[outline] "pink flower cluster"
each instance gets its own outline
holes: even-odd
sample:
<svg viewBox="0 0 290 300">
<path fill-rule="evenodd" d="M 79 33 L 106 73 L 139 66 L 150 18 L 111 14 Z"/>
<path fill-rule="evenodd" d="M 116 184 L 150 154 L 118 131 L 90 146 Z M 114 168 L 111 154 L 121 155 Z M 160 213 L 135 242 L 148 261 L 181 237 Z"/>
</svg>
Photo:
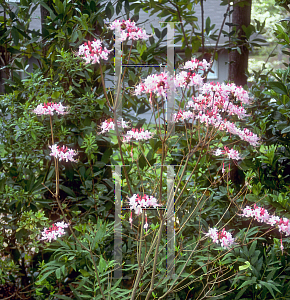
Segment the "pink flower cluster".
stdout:
<svg viewBox="0 0 290 300">
<path fill-rule="evenodd" d="M 95 63 L 100 63 L 100 59 L 107 60 L 108 60 L 108 55 L 111 50 L 107 50 L 107 48 L 102 46 L 102 42 L 99 40 L 94 39 L 94 41 L 90 41 L 83 43 L 85 44 L 80 45 L 79 50 L 77 54 L 80 57 L 84 60 L 86 64 L 90 63 L 94 64 Z"/>
<path fill-rule="evenodd" d="M 140 84 L 136 86 L 135 91 L 135 95 L 140 95 L 144 93 L 150 94 L 150 104 L 151 102 L 152 93 L 153 93 L 158 96 L 166 97 L 166 92 L 169 86 L 168 85 L 168 76 L 167 72 L 163 72 L 159 74 L 152 74 L 147 77 L 144 82 L 144 83 L 141 82 Z"/>
<path fill-rule="evenodd" d="M 239 153 L 238 151 L 233 149 L 229 149 L 229 148 L 225 146 L 223 150 L 219 148 L 215 150 L 214 155 L 218 156 L 223 155 L 227 155 L 229 159 L 241 160 L 243 158 L 241 158 Z"/>
<path fill-rule="evenodd" d="M 242 212 L 241 216 L 246 217 L 252 217 L 259 222 L 267 224 L 272 226 L 276 226 L 277 225 L 280 232 L 285 233 L 286 237 L 290 235 L 290 226 L 289 219 L 287 218 L 281 218 L 277 216 L 269 214 L 267 210 L 263 208 L 259 207 L 255 204 L 253 210 L 251 207 L 247 206 L 243 209 L 243 214 Z"/>
<path fill-rule="evenodd" d="M 221 131 L 225 131 L 231 134 L 238 135 L 240 139 L 245 141 L 254 146 L 259 145 L 259 137 L 251 131 L 247 129 L 242 130 L 237 127 L 235 123 L 228 121 L 222 117 L 220 113 L 215 113 L 209 110 L 205 112 L 199 111 L 200 112 L 184 111 L 180 111 L 176 114 L 174 114 L 174 118 L 175 122 L 182 121 L 182 122 L 190 120 L 199 120 L 201 124 L 205 124 L 207 126 L 212 126 L 216 128 Z"/>
<path fill-rule="evenodd" d="M 51 150 L 50 156 L 52 156 L 60 160 L 58 161 L 65 160 L 66 162 L 70 161 L 72 162 L 76 162 L 78 161 L 73 158 L 77 154 L 75 150 L 67 148 L 68 147 L 64 146 L 61 147 L 55 144 L 49 147 Z"/>
<path fill-rule="evenodd" d="M 139 129 L 132 128 L 134 129 L 127 131 L 125 135 L 124 136 L 124 142 L 127 143 L 131 141 L 131 140 L 142 141 L 148 140 L 153 137 L 154 133 L 149 132 L 147 129 L 145 132 L 143 128 Z"/>
<path fill-rule="evenodd" d="M 63 222 L 57 222 L 47 229 L 45 227 L 42 233 L 41 232 L 42 236 L 40 239 L 41 240 L 45 240 L 49 242 L 51 242 L 51 240 L 55 240 L 65 234 L 64 228 L 67 228 L 69 225 L 62 221 Z"/>
<path fill-rule="evenodd" d="M 132 226 L 132 220 L 133 222 L 132 215 L 132 210 L 134 210 L 136 215 L 140 215 L 142 212 L 142 208 L 146 208 L 151 207 L 155 208 L 160 205 L 158 203 L 157 205 L 157 200 L 155 197 L 144 194 L 145 195 L 141 196 L 139 194 L 135 194 L 130 198 L 129 199 L 129 203 L 131 212 L 129 220 L 129 221 Z M 147 229 L 148 227 L 147 219 L 147 215 L 146 213 L 146 218 L 144 228 Z"/>
<path fill-rule="evenodd" d="M 120 31 L 121 35 L 120 39 L 121 41 L 125 41 L 126 39 L 131 40 L 145 40 L 149 38 L 151 36 L 146 34 L 146 31 L 136 26 L 134 21 L 128 20 L 122 20 L 122 22 L 119 20 L 115 20 L 108 28 L 112 30 L 116 29 Z"/>
<path fill-rule="evenodd" d="M 229 248 L 233 245 L 235 240 L 234 239 L 232 236 L 232 234 L 228 232 L 223 228 L 223 230 L 219 231 L 215 228 L 209 228 L 209 230 L 207 234 L 206 232 L 206 236 L 210 237 L 214 243 L 219 244 L 224 248 Z"/>
<path fill-rule="evenodd" d="M 191 71 L 187 72 L 186 71 L 182 71 L 176 75 L 175 80 L 175 86 L 178 87 L 185 87 L 198 86 L 200 87 L 203 83 L 203 79 L 201 75 L 197 73 L 195 73 Z"/>
<path fill-rule="evenodd" d="M 183 67 L 181 67 L 182 69 L 197 70 L 208 70 L 211 64 L 209 63 L 204 59 L 201 61 L 195 58 L 190 59 L 192 60 L 186 62 Z"/>
<path fill-rule="evenodd" d="M 33 111 L 34 113 L 38 115 L 54 115 L 54 113 L 56 113 L 60 115 L 63 115 L 67 113 L 67 107 L 62 105 L 63 104 L 59 103 L 47 102 L 49 103 L 39 104 Z"/>
<path fill-rule="evenodd" d="M 220 83 L 216 83 L 210 82 L 212 83 L 205 83 L 200 90 L 201 93 L 205 95 L 211 95 L 218 98 L 225 98 L 225 100 L 234 99 L 241 102 L 245 104 L 249 104 L 250 100 L 248 92 L 241 87 L 242 86 L 237 86 L 233 83 L 229 84 Z"/>
<path fill-rule="evenodd" d="M 106 121 L 102 122 L 101 127 L 102 131 L 100 132 L 103 133 L 108 132 L 110 130 L 114 130 L 115 128 L 115 124 L 113 119 L 111 118 L 108 120 L 104 120 Z M 122 119 L 120 122 L 118 120 L 118 125 L 123 128 L 128 128 L 128 123 L 126 122 Z"/>
</svg>

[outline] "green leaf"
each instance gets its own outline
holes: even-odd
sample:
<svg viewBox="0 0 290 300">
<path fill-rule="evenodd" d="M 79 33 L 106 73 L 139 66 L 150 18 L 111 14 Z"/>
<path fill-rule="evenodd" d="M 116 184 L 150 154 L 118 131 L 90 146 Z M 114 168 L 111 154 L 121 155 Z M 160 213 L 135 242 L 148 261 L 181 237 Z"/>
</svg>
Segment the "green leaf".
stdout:
<svg viewBox="0 0 290 300">
<path fill-rule="evenodd" d="M 111 2 L 108 2 L 108 3 L 105 10 L 107 17 L 107 18 L 111 19 L 114 13 L 114 8 Z"/>
<path fill-rule="evenodd" d="M 279 82 L 269 82 L 268 85 L 272 90 L 279 94 L 286 95 L 288 95 L 288 92 L 286 87 L 283 83 Z"/>
<path fill-rule="evenodd" d="M 251 271 L 251 268 L 252 270 L 251 265 L 249 261 L 247 261 L 246 260 L 245 265 L 239 266 L 239 271 L 245 270 L 249 268 Z"/>
<path fill-rule="evenodd" d="M 272 280 L 267 281 L 269 282 L 261 281 L 259 281 L 259 283 L 267 288 L 271 294 L 274 299 L 276 299 L 274 294 L 273 289 L 280 293 L 281 293 L 275 285 L 274 285 Z"/>
<path fill-rule="evenodd" d="M 281 135 L 282 134 L 290 132 L 290 126 L 289 126 L 285 128 L 281 131 Z"/>
<path fill-rule="evenodd" d="M 83 269 L 81 269 L 79 270 L 81 274 L 85 277 L 89 277 L 90 276 L 90 272 L 89 274 L 86 270 Z"/>
<path fill-rule="evenodd" d="M 99 267 L 99 272 L 102 273 L 107 269 L 107 263 L 104 259 L 102 255 L 100 256 Z"/>
<path fill-rule="evenodd" d="M 76 196 L 72 189 L 69 188 L 60 184 L 59 186 L 60 190 L 62 190 L 70 196 L 74 198 L 76 198 Z"/>
<path fill-rule="evenodd" d="M 15 46 L 17 46 L 19 42 L 19 33 L 15 27 L 13 27 L 11 31 L 11 33 Z"/>
<path fill-rule="evenodd" d="M 253 277 L 253 278 L 244 282 L 243 283 L 238 289 L 240 289 L 247 286 L 255 284 L 257 282 L 257 278 L 255 277 Z"/>
</svg>

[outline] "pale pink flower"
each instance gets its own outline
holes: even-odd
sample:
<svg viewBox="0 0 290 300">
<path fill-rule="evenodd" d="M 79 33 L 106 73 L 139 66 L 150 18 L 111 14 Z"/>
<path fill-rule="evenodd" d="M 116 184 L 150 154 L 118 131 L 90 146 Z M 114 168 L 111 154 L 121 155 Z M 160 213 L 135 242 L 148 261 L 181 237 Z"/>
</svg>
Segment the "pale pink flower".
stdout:
<svg viewBox="0 0 290 300">
<path fill-rule="evenodd" d="M 105 120 L 101 125 L 101 129 L 102 129 L 100 133 L 104 133 L 109 131 L 111 130 L 115 130 L 115 123 L 113 119 L 111 117 L 109 120 Z M 122 119 L 121 121 L 117 121 L 117 124 L 122 128 L 128 128 L 128 123 Z"/>
<path fill-rule="evenodd" d="M 134 93 L 136 95 L 142 95 L 140 94 L 145 93 L 149 94 L 153 93 L 158 96 L 166 97 L 166 93 L 169 87 L 168 84 L 168 76 L 167 72 L 163 72 L 159 74 L 152 74 L 147 77 L 144 81 L 144 83 L 141 82 L 140 84 L 136 86 Z"/>
<path fill-rule="evenodd" d="M 232 236 L 232 234 L 228 232 L 223 229 L 223 230 L 220 234 L 220 240 L 221 246 L 225 248 L 229 248 L 234 244 L 235 240 Z"/>
<path fill-rule="evenodd" d="M 33 111 L 34 113 L 38 115 L 54 115 L 54 113 L 61 115 L 63 115 L 67 113 L 67 107 L 62 105 L 62 103 L 58 103 L 48 102 L 49 103 L 39 104 Z"/>
<path fill-rule="evenodd" d="M 219 148 L 215 150 L 214 154 L 217 156 L 223 155 L 227 155 L 229 157 L 227 158 L 238 160 L 243 159 L 240 156 L 239 152 L 238 151 L 233 149 L 229 149 L 229 148 L 225 146 L 224 149 L 224 150 L 219 149 Z"/>
<path fill-rule="evenodd" d="M 180 110 L 177 114 L 174 114 L 174 118 L 173 116 L 175 122 L 180 121 L 184 122 L 186 119 L 186 121 L 192 119 L 194 119 L 194 113 L 190 111 L 184 111 Z"/>
<path fill-rule="evenodd" d="M 136 208 L 134 210 L 136 215 L 140 215 L 142 213 L 142 209 L 141 205 L 140 205 L 136 206 Z"/>
<path fill-rule="evenodd" d="M 175 86 L 178 87 L 184 87 L 201 86 L 203 83 L 203 79 L 200 74 L 190 72 L 182 71 L 176 75 L 175 80 Z"/>
<path fill-rule="evenodd" d="M 122 20 L 122 22 L 119 20 L 115 20 L 109 27 L 109 29 L 114 30 L 116 29 L 120 31 L 121 36 L 120 39 L 121 41 L 125 41 L 126 39 L 131 40 L 146 40 L 151 36 L 146 34 L 146 30 L 144 30 L 136 26 L 134 21 L 133 21 L 129 20 Z"/>
<path fill-rule="evenodd" d="M 278 224 L 279 231 L 285 233 L 286 236 L 289 236 L 290 234 L 290 228 L 289 219 L 285 218 L 281 219 L 283 218 L 281 218 Z"/>
<path fill-rule="evenodd" d="M 280 219 L 278 216 L 271 215 L 268 220 L 267 223 L 268 224 L 272 226 L 273 226 L 279 223 Z"/>
<path fill-rule="evenodd" d="M 139 129 L 132 128 L 134 129 L 127 131 L 125 135 L 124 136 L 124 142 L 127 143 L 133 140 L 140 141 L 144 141 L 148 140 L 153 137 L 154 133 L 149 132 L 147 129 L 145 132 L 143 128 Z"/>
<path fill-rule="evenodd" d="M 204 59 L 201 61 L 195 58 L 194 58 L 190 60 L 192 61 L 187 61 L 182 68 L 183 69 L 188 69 L 193 71 L 196 70 L 208 70 L 209 66 L 210 68 L 210 63 L 209 63 Z"/>
<path fill-rule="evenodd" d="M 286 237 L 290 235 L 290 223 L 288 218 L 279 218 L 278 216 L 270 215 L 266 209 L 259 207 L 255 204 L 253 209 L 251 209 L 248 205 L 247 207 L 243 209 L 243 214 L 241 214 L 241 216 L 248 217 L 252 217 L 259 222 L 263 222 L 267 224 L 272 226 L 276 226 L 277 225 L 280 232 L 285 233 Z"/>
<path fill-rule="evenodd" d="M 235 240 L 232 236 L 232 234 L 228 232 L 223 228 L 223 230 L 219 231 L 215 228 L 209 228 L 209 231 L 205 235 L 211 238 L 214 243 L 219 244 L 224 248 L 229 248 L 234 244 Z"/>
<path fill-rule="evenodd" d="M 74 156 L 78 154 L 77 153 L 75 150 L 67 148 L 68 147 L 64 146 L 60 147 L 56 144 L 53 145 L 48 147 L 52 150 L 51 151 L 50 156 L 52 156 L 59 160 L 59 161 L 64 160 L 67 162 L 69 161 L 73 162 L 77 162 L 78 161 L 74 159 Z"/>
<path fill-rule="evenodd" d="M 208 233 L 204 234 L 209 237 L 213 240 L 214 243 L 218 243 L 218 230 L 215 228 L 209 228 L 209 229 Z"/>
<path fill-rule="evenodd" d="M 90 63 L 94 64 L 95 63 L 100 63 L 100 59 L 107 60 L 108 60 L 108 54 L 113 50 L 107 50 L 107 48 L 102 46 L 102 42 L 99 40 L 94 39 L 94 41 L 90 41 L 83 43 L 85 44 L 80 45 L 77 55 L 78 56 L 84 60 L 86 64 Z"/>
<path fill-rule="evenodd" d="M 253 210 L 248 206 L 246 206 L 243 210 L 243 214 L 242 212 L 241 216 L 248 217 L 253 217 Z"/>
<path fill-rule="evenodd" d="M 262 222 L 267 223 L 269 219 L 270 216 L 267 210 L 263 209 L 265 208 L 258 207 L 254 205 L 253 215 L 255 219 L 259 222 Z"/>
<path fill-rule="evenodd" d="M 144 194 L 145 195 L 141 196 L 138 194 L 134 194 L 133 196 L 129 198 L 129 204 L 131 212 L 130 219 L 129 218 L 130 225 L 132 222 L 132 211 L 133 209 L 136 215 L 140 215 L 142 213 L 142 209 L 145 209 L 149 207 L 153 207 L 155 208 L 159 206 L 159 204 L 157 204 L 157 200 L 155 197 Z M 146 226 L 146 223 L 148 228 L 147 217 L 147 213 L 146 215 L 146 220 L 145 224 Z M 144 227 L 145 229 L 147 228 L 145 227 Z"/>
<path fill-rule="evenodd" d="M 65 234 L 64 228 L 67 228 L 69 225 L 63 222 L 57 222 L 47 229 L 48 228 L 44 228 L 43 232 L 41 232 L 42 236 L 40 239 L 41 240 L 45 240 L 49 242 L 51 242 L 51 240 L 55 240 Z"/>
</svg>

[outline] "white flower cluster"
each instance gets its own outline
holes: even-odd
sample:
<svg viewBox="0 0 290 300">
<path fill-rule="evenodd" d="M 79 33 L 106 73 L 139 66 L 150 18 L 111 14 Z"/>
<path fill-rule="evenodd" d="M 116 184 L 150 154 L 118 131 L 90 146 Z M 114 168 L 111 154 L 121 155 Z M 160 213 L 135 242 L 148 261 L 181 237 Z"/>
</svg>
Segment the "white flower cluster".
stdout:
<svg viewBox="0 0 290 300">
<path fill-rule="evenodd" d="M 223 155 L 227 155 L 229 159 L 241 160 L 243 158 L 241 158 L 239 153 L 238 151 L 233 149 L 229 149 L 229 148 L 225 146 L 223 150 L 219 148 L 215 150 L 214 155 L 218 156 Z"/>
<path fill-rule="evenodd" d="M 229 248 L 233 245 L 235 240 L 232 236 L 232 234 L 226 231 L 225 231 L 224 227 L 222 231 L 219 231 L 215 228 L 209 228 L 209 230 L 207 234 L 206 232 L 206 236 L 210 237 L 214 243 L 219 244 L 224 248 Z"/>
<path fill-rule="evenodd" d="M 67 107 L 62 105 L 63 104 L 59 103 L 47 102 L 49 103 L 39 104 L 33 111 L 34 113 L 38 115 L 54 115 L 54 113 L 56 113 L 60 115 L 63 115 L 67 113 Z"/>
<path fill-rule="evenodd" d="M 115 20 L 109 27 L 109 29 L 113 30 L 115 29 L 119 30 L 121 35 L 120 39 L 121 41 L 125 41 L 126 39 L 131 40 L 146 40 L 151 36 L 146 34 L 146 31 L 136 26 L 134 21 L 133 21 L 129 20 L 124 21 L 126 20 L 119 21 L 121 20 Z"/>
<path fill-rule="evenodd" d="M 147 129 L 145 132 L 143 128 L 142 128 L 138 130 L 138 129 L 133 128 L 133 129 L 126 132 L 126 135 L 124 135 L 124 142 L 127 143 L 131 141 L 132 140 L 140 141 L 144 141 L 148 140 L 153 137 L 154 134 L 148 131 Z"/>
<path fill-rule="evenodd" d="M 113 119 L 112 118 L 108 120 L 104 120 L 106 121 L 102 122 L 101 127 L 101 133 L 104 133 L 109 131 L 110 130 L 114 130 L 115 128 L 115 124 Z M 122 119 L 120 122 L 118 120 L 117 122 L 120 127 L 124 128 L 128 128 L 128 123 Z"/>
<path fill-rule="evenodd" d="M 131 212 L 130 216 L 129 221 L 132 227 L 133 218 L 132 220 L 132 211 L 133 209 L 136 215 L 140 215 L 142 212 L 142 208 L 145 209 L 149 207 L 151 207 L 155 208 L 159 206 L 159 204 L 157 204 L 157 200 L 155 197 L 144 194 L 145 195 L 141 196 L 139 194 L 135 194 L 130 198 L 129 199 L 129 203 Z M 148 228 L 147 215 L 146 213 L 145 218 L 144 230 Z"/>
<path fill-rule="evenodd" d="M 180 111 L 176 114 L 174 114 L 174 122 L 180 121 L 191 120 L 199 120 L 203 125 L 203 123 L 207 126 L 213 126 L 219 130 L 229 132 L 230 134 L 239 135 L 240 139 L 245 141 L 255 147 L 259 145 L 259 137 L 255 134 L 246 128 L 242 130 L 237 127 L 235 123 L 226 120 L 219 114 L 214 114 L 209 110 L 205 112 L 205 113 L 201 111 L 196 113 L 189 111 Z"/>
<path fill-rule="evenodd" d="M 263 208 L 259 207 L 255 204 L 253 210 L 251 207 L 247 206 L 243 209 L 243 214 L 242 212 L 241 216 L 246 217 L 252 217 L 259 222 L 267 224 L 273 226 L 278 226 L 279 231 L 285 233 L 286 237 L 290 235 L 290 226 L 289 219 L 285 217 L 281 218 L 277 216 L 269 214 L 267 210 Z"/>
<path fill-rule="evenodd" d="M 44 228 L 43 232 L 41 232 L 42 236 L 40 239 L 40 240 L 44 240 L 50 242 L 52 241 L 50 240 L 55 240 L 65 234 L 64 228 L 67 228 L 69 225 L 63 221 L 61 222 L 57 222 L 47 229 L 48 228 Z"/>
<path fill-rule="evenodd" d="M 52 150 L 51 151 L 50 156 L 52 156 L 60 160 L 58 161 L 65 160 L 66 162 L 70 161 L 72 162 L 76 162 L 78 161 L 73 158 L 77 154 L 75 150 L 67 148 L 68 147 L 64 146 L 61 147 L 56 144 L 53 145 L 48 147 Z"/>
<path fill-rule="evenodd" d="M 107 50 L 107 48 L 102 46 L 102 42 L 99 40 L 94 39 L 94 41 L 90 41 L 83 43 L 85 44 L 80 45 L 79 50 L 77 54 L 80 57 L 84 60 L 86 64 L 90 63 L 94 64 L 95 63 L 100 63 L 100 59 L 107 60 L 108 60 L 108 55 L 111 50 Z"/>
<path fill-rule="evenodd" d="M 204 59 L 201 61 L 195 58 L 192 58 L 192 59 L 186 62 L 182 68 L 183 69 L 188 69 L 194 71 L 203 70 L 207 71 L 210 66 L 210 63 L 209 63 Z"/>
<path fill-rule="evenodd" d="M 162 72 L 159 74 L 152 74 L 148 76 L 147 77 L 144 81 L 144 83 L 141 82 L 140 84 L 136 86 L 135 91 L 135 95 L 141 95 L 142 93 L 151 94 L 152 96 L 152 92 L 158 96 L 166 97 L 166 93 L 169 87 L 168 82 L 168 76 L 167 72 Z"/>
</svg>

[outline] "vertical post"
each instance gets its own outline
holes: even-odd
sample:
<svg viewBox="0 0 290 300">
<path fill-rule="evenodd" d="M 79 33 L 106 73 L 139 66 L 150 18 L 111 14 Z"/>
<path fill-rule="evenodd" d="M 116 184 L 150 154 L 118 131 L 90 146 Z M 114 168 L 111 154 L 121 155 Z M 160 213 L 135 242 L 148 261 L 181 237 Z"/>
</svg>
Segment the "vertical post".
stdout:
<svg viewBox="0 0 290 300">
<path fill-rule="evenodd" d="M 121 124 L 122 118 L 122 100 L 121 85 L 122 65 L 122 60 L 121 35 L 120 30 L 116 29 L 115 32 L 115 53 L 114 62 L 115 72 L 114 76 L 115 92 L 115 99 L 114 110 L 115 114 L 114 117 L 117 124 Z M 119 136 L 119 130 L 117 130 L 118 134 Z"/>
<path fill-rule="evenodd" d="M 168 79 L 168 83 L 169 89 L 167 92 L 167 130 L 168 134 L 174 134 L 174 126 L 173 118 L 175 101 L 174 88 L 174 77 L 175 65 L 174 44 L 174 26 L 175 22 L 168 22 L 167 25 L 167 63 Z"/>
<path fill-rule="evenodd" d="M 173 277 L 175 273 L 175 227 L 174 196 L 174 167 L 170 165 L 167 168 L 167 276 Z M 167 22 L 167 61 L 168 79 L 168 83 L 169 89 L 167 93 L 167 134 L 169 135 L 174 134 L 175 130 L 175 124 L 173 118 L 175 102 L 174 83 L 175 64 L 174 45 L 174 22 Z"/>
<path fill-rule="evenodd" d="M 167 276 L 173 276 L 175 272 L 175 260 L 174 262 L 175 256 L 175 222 L 174 199 L 174 181 L 175 177 L 174 170 L 174 166 L 170 165 L 168 166 L 167 167 L 167 210 L 166 214 L 167 222 Z"/>
<path fill-rule="evenodd" d="M 115 214 L 114 235 L 114 259 L 118 265 L 117 265 L 115 270 L 114 273 L 114 277 L 117 279 L 122 277 L 122 234 L 121 213 L 122 206 L 121 185 L 121 175 L 122 177 L 121 170 L 121 166 L 117 165 L 115 165 L 115 169 L 113 172 L 114 179 L 115 183 Z"/>
</svg>

